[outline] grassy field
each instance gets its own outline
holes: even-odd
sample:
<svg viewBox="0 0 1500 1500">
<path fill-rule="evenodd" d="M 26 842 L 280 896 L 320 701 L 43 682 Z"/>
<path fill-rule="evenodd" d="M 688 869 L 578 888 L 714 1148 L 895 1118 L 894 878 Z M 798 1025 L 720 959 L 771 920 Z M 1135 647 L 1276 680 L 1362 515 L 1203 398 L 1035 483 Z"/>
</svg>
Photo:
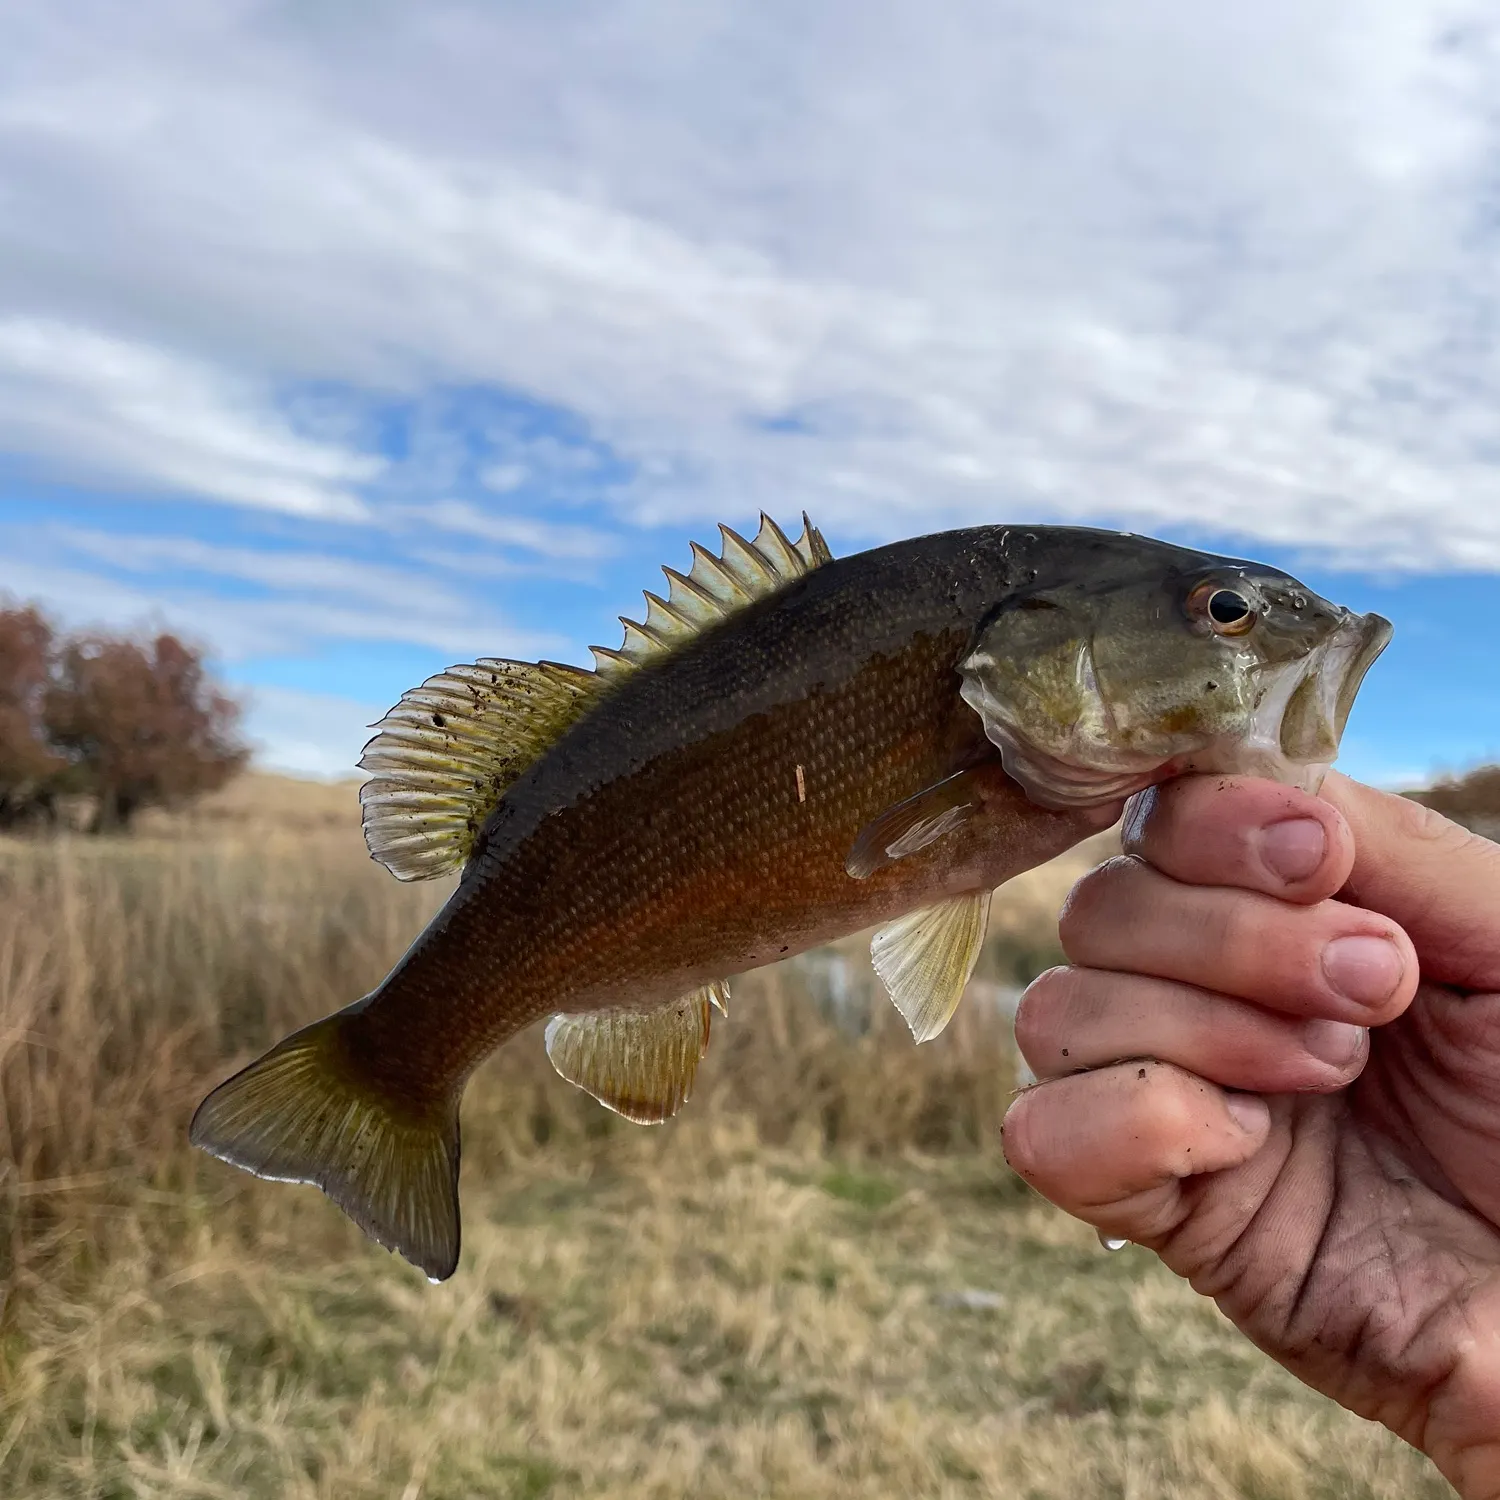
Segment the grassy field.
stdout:
<svg viewBox="0 0 1500 1500">
<path fill-rule="evenodd" d="M 510 1046 L 475 1079 L 465 1106 L 465 1253 L 459 1275 L 440 1288 L 366 1243 L 313 1191 L 255 1182 L 185 1148 L 185 1123 L 203 1089 L 287 1028 L 345 1003 L 375 982 L 443 893 L 400 886 L 361 857 L 350 787 L 306 788 L 250 777 L 187 819 L 161 819 L 128 844 L 84 840 L 0 845 L 0 1497 L 390 1497 L 981 1496 L 1037 1500 L 1346 1497 L 1417 1500 L 1449 1494 L 1425 1463 L 1387 1435 L 1303 1391 L 1141 1250 L 1110 1255 L 1005 1170 L 998 1128 L 1015 1077 L 1000 995 L 1056 955 L 1051 914 L 1086 853 L 1008 889 L 974 991 L 944 1038 L 918 1050 L 873 983 L 857 940 L 741 982 L 682 1118 L 659 1131 L 628 1127 L 553 1078 L 534 1035 Z"/>
</svg>

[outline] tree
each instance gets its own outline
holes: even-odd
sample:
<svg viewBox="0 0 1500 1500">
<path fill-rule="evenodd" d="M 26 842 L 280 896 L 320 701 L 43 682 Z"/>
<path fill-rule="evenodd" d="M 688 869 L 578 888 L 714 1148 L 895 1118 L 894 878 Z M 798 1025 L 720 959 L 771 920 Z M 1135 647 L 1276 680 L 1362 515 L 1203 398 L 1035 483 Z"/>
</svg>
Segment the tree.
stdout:
<svg viewBox="0 0 1500 1500">
<path fill-rule="evenodd" d="M 48 744 L 43 709 L 51 674 L 54 643 L 53 628 L 34 607 L 0 609 L 0 827 L 52 816 L 57 777 L 66 769 L 66 761 Z"/>
<path fill-rule="evenodd" d="M 53 679 L 44 696 L 45 727 L 52 744 L 69 759 L 77 785 L 97 798 L 92 831 L 123 829 L 143 806 L 177 802 L 219 787 L 243 767 L 249 752 L 237 736 L 240 706 L 215 685 L 205 670 L 201 654 L 168 633 L 146 642 L 95 635 L 70 638 L 58 654 Z"/>
</svg>

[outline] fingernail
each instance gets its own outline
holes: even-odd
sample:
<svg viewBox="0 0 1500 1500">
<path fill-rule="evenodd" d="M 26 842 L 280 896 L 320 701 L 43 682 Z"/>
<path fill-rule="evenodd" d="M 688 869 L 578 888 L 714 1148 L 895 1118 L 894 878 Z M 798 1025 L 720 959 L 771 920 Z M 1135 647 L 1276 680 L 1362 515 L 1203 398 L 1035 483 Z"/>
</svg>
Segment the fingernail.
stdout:
<svg viewBox="0 0 1500 1500">
<path fill-rule="evenodd" d="M 1383 937 L 1362 935 L 1336 939 L 1325 947 L 1322 958 L 1324 974 L 1332 988 L 1354 1002 L 1369 1006 L 1379 1005 L 1390 998 L 1402 978 L 1404 967 L 1401 955 L 1394 944 Z"/>
<path fill-rule="evenodd" d="M 1343 1067 L 1353 1061 L 1363 1044 L 1365 1028 L 1352 1024 L 1327 1020 L 1314 1020 L 1304 1028 L 1304 1046 L 1312 1056 L 1332 1066 Z"/>
<path fill-rule="evenodd" d="M 1297 818 L 1281 821 L 1263 829 L 1260 836 L 1260 851 L 1263 862 L 1275 876 L 1289 883 L 1306 879 L 1318 869 L 1326 854 L 1327 840 L 1323 824 L 1315 819 Z"/>
<path fill-rule="evenodd" d="M 1226 1105 L 1228 1112 L 1235 1122 L 1248 1134 L 1259 1134 L 1269 1123 L 1269 1109 L 1265 1100 L 1257 1095 L 1242 1093 L 1232 1093 L 1227 1096 Z"/>
</svg>

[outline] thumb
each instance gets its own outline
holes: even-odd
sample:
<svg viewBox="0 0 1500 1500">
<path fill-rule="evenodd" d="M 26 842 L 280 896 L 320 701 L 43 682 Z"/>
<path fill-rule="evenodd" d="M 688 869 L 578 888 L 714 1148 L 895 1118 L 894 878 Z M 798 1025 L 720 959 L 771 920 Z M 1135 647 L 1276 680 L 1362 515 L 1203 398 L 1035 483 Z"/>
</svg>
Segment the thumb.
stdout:
<svg viewBox="0 0 1500 1500">
<path fill-rule="evenodd" d="M 1406 930 L 1421 957 L 1424 977 L 1469 990 L 1500 991 L 1500 847 L 1412 800 L 1373 789 L 1335 772 L 1329 774 L 1321 794 L 1343 814 L 1353 834 L 1355 857 L 1352 872 L 1340 898 L 1391 917 Z"/>
</svg>

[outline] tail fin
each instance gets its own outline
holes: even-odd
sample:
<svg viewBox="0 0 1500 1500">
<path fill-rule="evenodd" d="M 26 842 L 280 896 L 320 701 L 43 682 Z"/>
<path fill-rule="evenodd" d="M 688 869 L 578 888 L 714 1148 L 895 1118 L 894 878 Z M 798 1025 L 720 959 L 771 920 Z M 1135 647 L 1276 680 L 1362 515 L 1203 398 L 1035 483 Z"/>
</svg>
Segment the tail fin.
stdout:
<svg viewBox="0 0 1500 1500">
<path fill-rule="evenodd" d="M 448 1278 L 456 1268 L 461 1240 L 458 1195 L 459 1139 L 457 1090 L 431 1107 L 415 1106 L 361 1077 L 340 1037 L 366 1002 L 361 1002 L 297 1032 L 213 1091 L 198 1108 L 190 1126 L 191 1143 L 228 1162 L 267 1179 L 316 1184 L 372 1238 L 407 1258 L 436 1282 Z"/>
</svg>

